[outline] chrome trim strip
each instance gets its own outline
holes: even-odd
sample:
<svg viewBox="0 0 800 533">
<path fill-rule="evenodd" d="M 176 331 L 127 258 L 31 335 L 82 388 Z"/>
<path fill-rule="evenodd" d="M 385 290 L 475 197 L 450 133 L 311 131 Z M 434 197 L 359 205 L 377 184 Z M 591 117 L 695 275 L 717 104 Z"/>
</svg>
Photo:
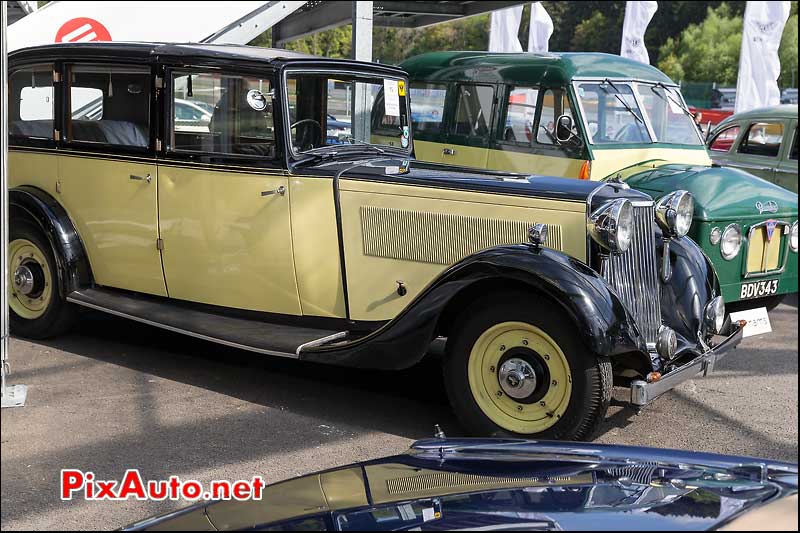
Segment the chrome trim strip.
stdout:
<svg viewBox="0 0 800 533">
<path fill-rule="evenodd" d="M 299 358 L 302 351 L 307 348 L 311 348 L 323 345 L 329 342 L 343 338 L 344 338 L 348 335 L 348 331 L 343 331 L 328 336 L 305 343 L 299 346 L 296 350 L 296 356 Z"/>
<path fill-rule="evenodd" d="M 170 331 L 186 335 L 203 340 L 231 347 L 261 354 L 294 359 L 299 357 L 295 354 L 261 349 L 224 340 L 196 333 L 131 315 L 119 311 L 82 301 L 69 296 L 66 301 L 79 305 L 96 310 L 156 327 Z"/>
</svg>

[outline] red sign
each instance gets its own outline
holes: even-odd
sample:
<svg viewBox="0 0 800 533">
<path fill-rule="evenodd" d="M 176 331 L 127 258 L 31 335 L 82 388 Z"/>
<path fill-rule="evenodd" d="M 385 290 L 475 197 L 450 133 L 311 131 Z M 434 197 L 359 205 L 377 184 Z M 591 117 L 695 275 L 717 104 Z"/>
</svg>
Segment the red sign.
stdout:
<svg viewBox="0 0 800 533">
<path fill-rule="evenodd" d="M 101 41 L 112 41 L 111 35 L 104 25 L 94 19 L 83 17 L 79 17 L 70 20 L 63 24 L 56 34 L 55 43 Z"/>
</svg>

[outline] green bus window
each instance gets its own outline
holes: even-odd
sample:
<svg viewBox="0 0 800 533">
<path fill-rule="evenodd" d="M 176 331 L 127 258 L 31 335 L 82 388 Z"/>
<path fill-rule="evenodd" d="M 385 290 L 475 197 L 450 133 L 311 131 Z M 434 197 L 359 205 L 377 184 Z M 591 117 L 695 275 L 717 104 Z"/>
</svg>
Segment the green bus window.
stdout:
<svg viewBox="0 0 800 533">
<path fill-rule="evenodd" d="M 502 141 L 529 146 L 533 139 L 533 127 L 538 97 L 538 89 L 523 87 L 511 87 L 506 104 L 505 123 L 502 135 Z"/>
<path fill-rule="evenodd" d="M 494 92 L 492 87 L 475 85 L 460 85 L 458 89 L 458 95 L 455 119 L 452 129 L 453 134 L 471 137 L 486 138 L 489 133 L 489 126 L 491 121 Z"/>
<path fill-rule="evenodd" d="M 447 86 L 443 84 L 425 83 L 412 83 L 410 86 L 411 120 L 413 131 L 418 132 L 441 133 L 442 129 L 444 110 L 447 90 Z"/>
<path fill-rule="evenodd" d="M 567 115 L 574 118 L 569 102 L 566 91 L 561 89 L 547 89 L 544 94 L 541 106 L 541 114 L 537 130 L 537 142 L 541 144 L 556 145 L 562 144 L 556 140 L 555 125 L 557 118 L 563 115 Z M 574 131 L 576 136 L 578 131 Z"/>
</svg>

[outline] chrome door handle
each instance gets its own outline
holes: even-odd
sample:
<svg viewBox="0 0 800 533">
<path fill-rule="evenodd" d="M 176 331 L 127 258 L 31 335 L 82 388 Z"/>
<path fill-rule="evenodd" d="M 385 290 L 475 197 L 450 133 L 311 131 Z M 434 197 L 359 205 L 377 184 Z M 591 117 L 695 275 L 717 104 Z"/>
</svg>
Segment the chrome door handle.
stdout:
<svg viewBox="0 0 800 533">
<path fill-rule="evenodd" d="M 261 194 L 262 197 L 267 196 L 273 195 L 278 194 L 276 195 L 284 196 L 286 192 L 286 187 L 282 185 L 277 188 L 277 189 L 269 191 L 262 191 Z"/>
<path fill-rule="evenodd" d="M 442 151 L 442 155 L 447 155 L 452 156 L 456 154 L 456 150 L 452 148 L 444 148 Z"/>
<path fill-rule="evenodd" d="M 148 173 L 146 176 L 142 177 L 142 176 L 135 175 L 131 175 L 130 174 L 129 179 L 137 181 L 146 181 L 147 183 L 151 183 L 152 179 L 151 174 Z"/>
</svg>

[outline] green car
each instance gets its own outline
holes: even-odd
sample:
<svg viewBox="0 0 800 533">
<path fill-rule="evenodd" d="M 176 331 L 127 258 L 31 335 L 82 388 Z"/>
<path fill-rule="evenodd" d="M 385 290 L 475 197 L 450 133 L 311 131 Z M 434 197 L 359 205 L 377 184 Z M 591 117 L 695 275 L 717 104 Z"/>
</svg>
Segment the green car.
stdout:
<svg viewBox="0 0 800 533">
<path fill-rule="evenodd" d="M 708 147 L 713 161 L 727 167 L 739 168 L 798 193 L 798 154 L 797 137 L 798 109 L 797 105 L 781 105 L 765 108 L 757 109 L 728 117 L 717 126 L 708 141 Z"/>
<path fill-rule="evenodd" d="M 694 222 L 688 233 L 714 262 L 726 301 L 731 309 L 777 306 L 786 294 L 797 292 L 797 194 L 741 170 L 715 166 L 677 84 L 657 68 L 614 55 L 594 53 L 519 54 L 476 52 L 436 52 L 412 57 L 400 65 L 409 75 L 413 133 L 416 159 L 457 166 L 595 180 L 620 180 L 659 199 L 676 190 L 688 190 L 695 197 Z M 669 276 L 671 265 L 662 265 L 662 275 Z"/>
</svg>

